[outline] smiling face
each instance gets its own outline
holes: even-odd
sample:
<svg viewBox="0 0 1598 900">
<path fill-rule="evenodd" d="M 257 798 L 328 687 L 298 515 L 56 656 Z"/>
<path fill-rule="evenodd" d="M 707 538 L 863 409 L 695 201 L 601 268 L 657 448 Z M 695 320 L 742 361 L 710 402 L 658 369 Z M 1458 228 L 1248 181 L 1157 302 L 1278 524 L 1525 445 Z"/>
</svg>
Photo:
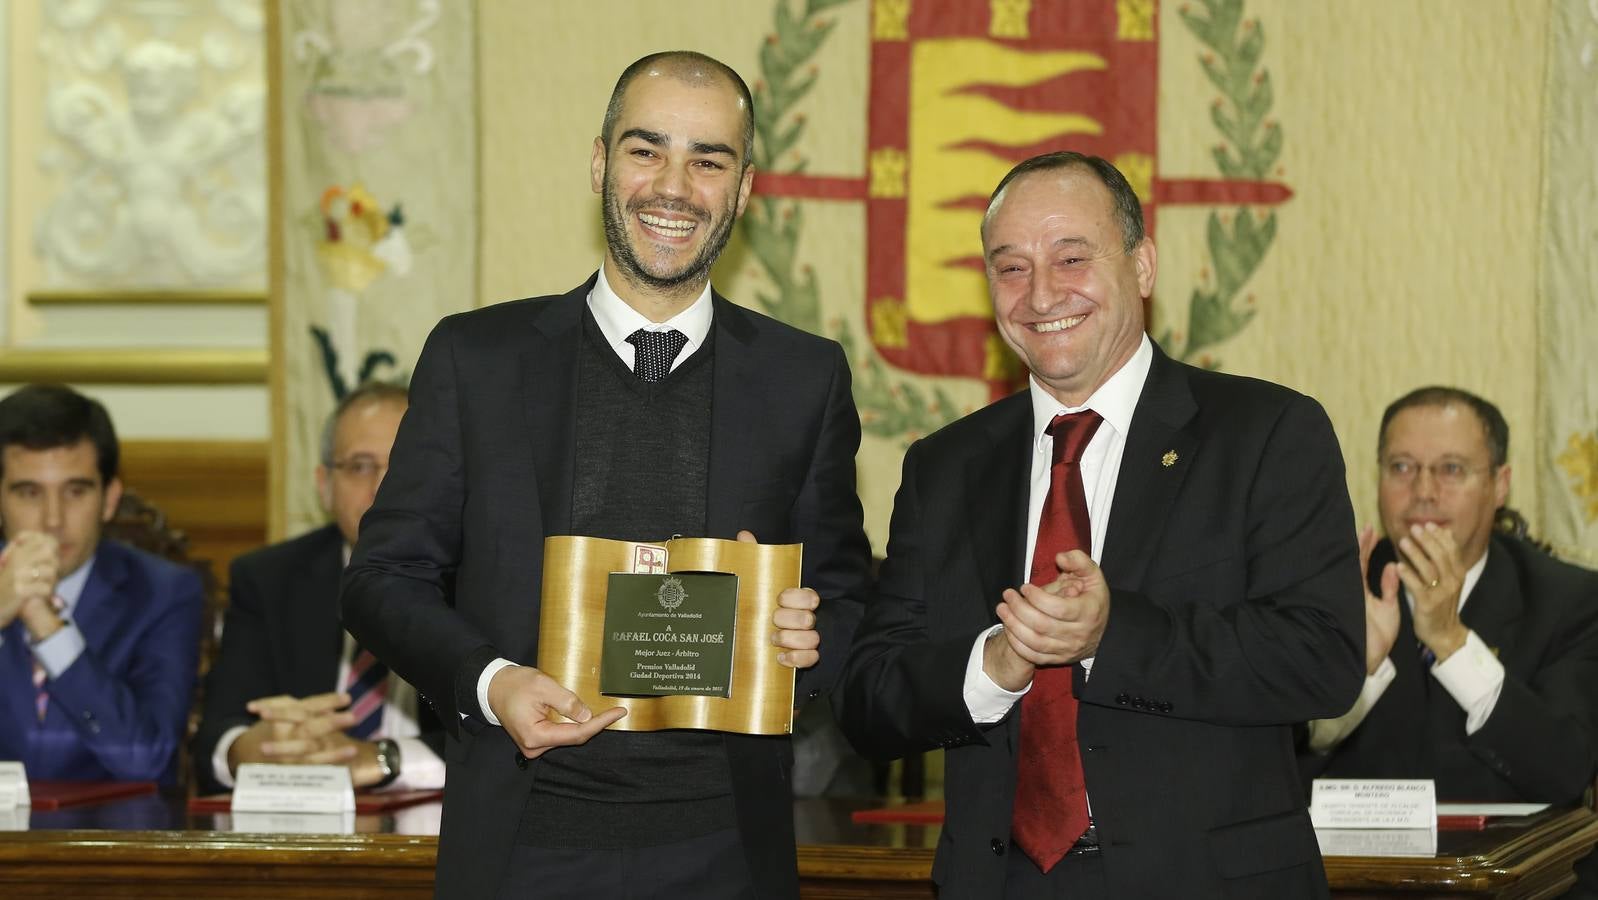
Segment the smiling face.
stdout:
<svg viewBox="0 0 1598 900">
<path fill-rule="evenodd" d="M 95 445 L 86 437 L 74 444 L 35 451 L 14 443 L 3 448 L 3 473 L 0 477 L 0 516 L 8 539 L 30 530 L 50 535 L 58 541 L 59 573 L 65 577 L 91 558 L 98 545 L 103 523 L 111 520 L 123 491 L 119 480 L 113 478 L 109 485 L 102 481 Z"/>
<path fill-rule="evenodd" d="M 1044 388 L 1065 406 L 1079 406 L 1136 352 L 1144 331 L 1143 301 L 1153 293 L 1156 257 L 1153 242 L 1145 237 L 1129 254 L 1124 249 L 1124 237 L 1114 213 L 1111 192 L 1089 170 L 1075 167 L 1032 172 L 1014 179 L 994 203 L 983 232 L 986 271 L 999 332 Z"/>
<path fill-rule="evenodd" d="M 606 267 L 613 289 L 643 314 L 659 322 L 698 297 L 747 200 L 754 172 L 743 160 L 744 107 L 738 94 L 725 80 L 715 77 L 688 79 L 662 72 L 645 72 L 629 83 L 608 151 L 603 138 L 596 138 L 591 161 L 592 188 L 601 194 L 607 242 Z"/>
<path fill-rule="evenodd" d="M 1509 465 L 1493 466 L 1484 424 L 1471 409 L 1462 404 L 1452 403 L 1444 405 L 1422 405 L 1404 409 L 1393 416 L 1382 436 L 1380 458 L 1379 509 L 1385 532 L 1394 542 L 1409 533 L 1409 526 L 1431 522 L 1452 531 L 1465 565 L 1474 564 L 1486 551 L 1497 509 L 1507 502 L 1510 485 Z M 1392 462 L 1407 461 L 1414 464 L 1409 477 L 1394 476 Z M 1454 478 L 1438 479 L 1436 472 L 1456 472 Z"/>
</svg>

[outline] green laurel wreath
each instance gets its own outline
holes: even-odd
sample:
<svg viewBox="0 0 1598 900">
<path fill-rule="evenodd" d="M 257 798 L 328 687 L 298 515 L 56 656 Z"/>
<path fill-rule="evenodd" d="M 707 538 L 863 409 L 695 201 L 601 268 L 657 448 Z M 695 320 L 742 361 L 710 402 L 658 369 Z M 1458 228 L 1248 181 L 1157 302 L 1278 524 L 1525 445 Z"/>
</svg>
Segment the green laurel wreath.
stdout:
<svg viewBox="0 0 1598 900">
<path fill-rule="evenodd" d="M 1210 51 L 1199 56 L 1204 73 L 1223 96 L 1212 105 L 1211 119 L 1225 142 L 1213 148 L 1212 155 L 1221 174 L 1230 179 L 1263 180 L 1278 162 L 1283 138 L 1279 123 L 1266 119 L 1274 100 L 1269 72 L 1259 65 L 1265 45 L 1263 26 L 1256 20 L 1243 20 L 1243 0 L 1197 0 L 1206 15 L 1200 16 L 1186 4 L 1178 11 L 1188 29 Z M 1186 339 L 1166 328 L 1157 340 L 1173 357 L 1208 368 L 1219 368 L 1219 361 L 1206 351 L 1239 333 L 1255 316 L 1252 296 L 1239 301 L 1240 291 L 1258 267 L 1276 235 L 1277 219 L 1273 210 L 1259 217 L 1247 207 L 1239 207 L 1229 221 L 1218 213 L 1210 213 L 1206 233 L 1211 279 L 1206 275 L 1191 296 Z"/>
<path fill-rule="evenodd" d="M 795 150 L 806 127 L 806 119 L 793 110 L 814 85 L 819 74 L 809 62 L 828 39 L 836 23 L 821 14 L 853 0 L 805 0 L 803 14 L 793 14 L 789 0 L 774 3 L 774 32 L 767 36 L 759 54 L 761 80 L 754 86 L 756 143 L 753 160 L 759 172 L 802 173 L 809 161 Z M 796 201 L 757 195 L 740 221 L 742 238 L 775 289 L 755 295 L 764 312 L 789 324 L 819 334 L 824 333 L 814 269 L 796 262 L 796 251 L 803 224 L 803 207 Z M 934 389 L 931 400 L 917 386 L 891 378 L 879 354 L 869 344 L 861 351 L 846 320 L 833 318 L 827 329 L 844 349 L 854 375 L 854 395 L 865 432 L 908 442 L 958 417 L 962 413 L 942 389 Z"/>
</svg>

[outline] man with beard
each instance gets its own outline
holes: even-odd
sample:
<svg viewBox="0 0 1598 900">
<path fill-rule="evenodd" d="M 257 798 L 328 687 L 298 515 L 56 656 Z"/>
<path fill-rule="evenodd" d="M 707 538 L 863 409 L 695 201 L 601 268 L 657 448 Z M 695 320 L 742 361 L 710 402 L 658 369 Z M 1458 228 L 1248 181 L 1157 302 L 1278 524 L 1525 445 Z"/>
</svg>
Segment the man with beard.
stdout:
<svg viewBox="0 0 1598 900">
<path fill-rule="evenodd" d="M 751 191 L 753 114 L 750 91 L 731 68 L 695 52 L 645 56 L 620 75 L 592 150 L 591 185 L 601 195 L 608 249 L 599 272 L 568 294 L 495 305 L 444 319 L 429 337 L 412 379 L 410 406 L 344 580 L 343 605 L 347 628 L 427 697 L 449 729 L 447 791 L 439 853 L 439 897 L 797 897 L 797 877 L 790 803 L 791 750 L 786 739 L 693 731 L 605 732 L 623 710 L 592 710 L 536 667 L 543 538 L 575 533 L 630 540 L 663 540 L 675 534 L 805 543 L 803 584 L 783 593 L 771 630 L 780 661 L 799 670 L 799 698 L 826 691 L 851 634 L 869 561 L 853 474 L 860 429 L 841 347 L 739 308 L 710 289 L 708 275 Z"/>
</svg>

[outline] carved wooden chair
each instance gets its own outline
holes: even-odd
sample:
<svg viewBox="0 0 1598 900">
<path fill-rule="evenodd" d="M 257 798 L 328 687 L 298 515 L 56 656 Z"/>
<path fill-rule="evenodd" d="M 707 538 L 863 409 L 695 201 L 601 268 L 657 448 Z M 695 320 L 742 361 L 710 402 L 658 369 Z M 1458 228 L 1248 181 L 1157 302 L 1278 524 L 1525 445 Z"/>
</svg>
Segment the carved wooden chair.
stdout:
<svg viewBox="0 0 1598 900">
<path fill-rule="evenodd" d="M 171 526 L 162 512 L 132 490 L 125 490 L 113 518 L 103 528 L 103 537 L 118 541 L 195 570 L 201 579 L 204 599 L 201 627 L 196 688 L 190 709 L 188 724 L 177 762 L 179 784 L 188 785 L 190 772 L 189 743 L 197 729 L 202 705 L 204 680 L 219 645 L 222 606 L 225 601 L 210 560 L 190 558 L 188 550 L 188 539 L 184 532 Z"/>
</svg>

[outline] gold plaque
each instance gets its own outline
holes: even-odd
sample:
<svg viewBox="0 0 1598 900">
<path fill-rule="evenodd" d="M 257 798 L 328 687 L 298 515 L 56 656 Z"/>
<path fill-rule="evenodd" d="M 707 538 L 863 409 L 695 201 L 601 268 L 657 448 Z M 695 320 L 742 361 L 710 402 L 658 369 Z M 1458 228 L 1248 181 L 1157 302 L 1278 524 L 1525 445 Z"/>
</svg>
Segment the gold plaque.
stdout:
<svg viewBox="0 0 1598 900">
<path fill-rule="evenodd" d="M 792 730 L 796 670 L 777 662 L 781 649 L 772 643 L 772 618 L 783 590 L 800 586 L 802 554 L 801 544 L 770 545 L 711 538 L 679 538 L 656 544 L 574 536 L 546 537 L 537 667 L 579 696 L 593 713 L 621 705 L 629 714 L 610 728 L 625 731 L 649 731 L 676 728 L 704 729 L 755 734 L 789 734 Z M 642 697 L 602 695 L 600 691 L 600 664 L 605 642 L 605 599 L 611 573 L 659 574 L 717 572 L 737 575 L 737 607 L 730 697 L 684 694 Z"/>
</svg>

